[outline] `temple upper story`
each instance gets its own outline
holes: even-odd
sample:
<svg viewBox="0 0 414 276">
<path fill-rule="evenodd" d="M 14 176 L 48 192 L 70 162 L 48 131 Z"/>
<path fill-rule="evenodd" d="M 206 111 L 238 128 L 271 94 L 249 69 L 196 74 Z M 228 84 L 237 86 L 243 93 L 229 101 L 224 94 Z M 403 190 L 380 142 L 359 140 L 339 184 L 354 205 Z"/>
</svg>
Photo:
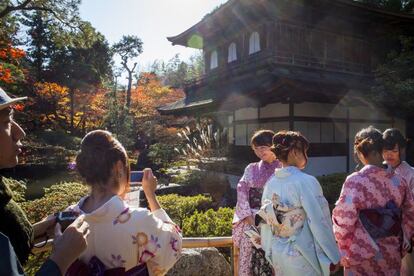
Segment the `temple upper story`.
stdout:
<svg viewBox="0 0 414 276">
<path fill-rule="evenodd" d="M 390 50 L 397 46 L 399 35 L 413 33 L 414 27 L 414 16 L 394 13 L 368 7 L 354 1 L 348 0 L 230 0 L 206 16 L 201 21 L 180 34 L 168 38 L 171 43 L 194 48 L 202 49 L 205 63 L 205 76 L 200 80 L 196 80 L 189 85 L 199 85 L 211 78 L 227 78 L 258 70 L 262 67 L 270 65 L 277 68 L 294 67 L 316 71 L 342 73 L 358 77 L 371 75 L 372 71 L 383 59 Z"/>
</svg>

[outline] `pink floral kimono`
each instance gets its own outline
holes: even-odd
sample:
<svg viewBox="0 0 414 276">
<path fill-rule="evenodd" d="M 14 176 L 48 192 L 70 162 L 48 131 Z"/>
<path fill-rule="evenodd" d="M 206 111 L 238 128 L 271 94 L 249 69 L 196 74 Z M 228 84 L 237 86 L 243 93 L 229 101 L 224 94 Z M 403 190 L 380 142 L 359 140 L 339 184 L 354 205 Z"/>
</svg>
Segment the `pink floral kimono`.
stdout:
<svg viewBox="0 0 414 276">
<path fill-rule="evenodd" d="M 180 257 L 182 238 L 180 229 L 174 224 L 165 211 L 161 209 L 151 212 L 143 208 L 134 208 L 130 206 L 118 196 L 113 196 L 109 201 L 91 213 L 84 213 L 82 210 L 83 201 L 87 198 L 82 198 L 78 204 L 70 207 L 68 209 L 85 215 L 85 220 L 90 226 L 90 233 L 87 239 L 88 246 L 86 250 L 81 254 L 80 259 L 83 263 L 94 266 L 99 262 L 100 270 L 109 270 L 117 268 L 123 268 L 127 271 L 134 271 L 138 265 L 146 264 L 148 269 L 149 275 L 165 275 L 178 259 Z"/>
<path fill-rule="evenodd" d="M 395 173 L 399 175 L 405 179 L 409 186 L 411 191 L 414 196 L 414 168 L 410 166 L 407 162 L 403 161 L 395 170 Z M 414 275 L 414 252 L 408 254 L 404 257 L 402 261 L 401 274 L 405 276 Z"/>
<path fill-rule="evenodd" d="M 240 249 L 239 258 L 239 276 L 248 276 L 252 275 L 251 270 L 252 243 L 244 233 L 249 225 L 241 221 L 247 217 L 253 215 L 260 209 L 263 190 L 263 188 L 268 179 L 272 176 L 276 168 L 282 167 L 281 166 L 280 162 L 276 160 L 270 164 L 263 161 L 249 164 L 246 168 L 244 173 L 237 186 L 237 203 L 233 223 L 233 239 L 234 245 Z"/>
<path fill-rule="evenodd" d="M 345 275 L 399 275 L 401 266 L 402 250 L 402 232 L 410 238 L 414 232 L 414 201 L 406 181 L 391 171 L 376 166 L 366 165 L 359 171 L 348 176 L 342 188 L 341 194 L 333 211 L 334 232 L 341 255 L 341 263 L 344 267 Z"/>
</svg>

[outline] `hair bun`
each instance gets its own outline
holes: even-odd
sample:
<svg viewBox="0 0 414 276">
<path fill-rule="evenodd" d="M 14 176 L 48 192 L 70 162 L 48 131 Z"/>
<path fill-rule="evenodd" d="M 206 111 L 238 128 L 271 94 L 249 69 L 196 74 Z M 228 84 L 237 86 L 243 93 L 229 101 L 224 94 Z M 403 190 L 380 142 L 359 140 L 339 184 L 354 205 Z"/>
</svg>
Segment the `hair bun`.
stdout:
<svg viewBox="0 0 414 276">
<path fill-rule="evenodd" d="M 305 151 L 309 148 L 309 142 L 300 132 L 283 130 L 276 133 L 273 137 L 273 144 L 272 149 L 278 159 L 281 160 L 286 161 L 288 155 L 291 150 L 296 149 L 300 150 Z"/>
<path fill-rule="evenodd" d="M 128 158 L 124 147 L 114 138 L 110 132 L 101 130 L 97 130 L 89 133 L 83 138 L 80 151 L 76 158 L 76 167 L 80 175 L 85 179 L 88 184 L 92 184 L 96 183 L 103 184 L 107 183 L 111 176 L 113 167 L 117 161 L 121 161 L 129 171 Z"/>
<path fill-rule="evenodd" d="M 362 129 L 355 135 L 354 149 L 361 153 L 366 157 L 372 152 L 375 151 L 381 153 L 383 148 L 384 142 L 382 137 L 382 133 L 377 129 L 372 126 L 368 126 L 370 127 Z"/>
</svg>

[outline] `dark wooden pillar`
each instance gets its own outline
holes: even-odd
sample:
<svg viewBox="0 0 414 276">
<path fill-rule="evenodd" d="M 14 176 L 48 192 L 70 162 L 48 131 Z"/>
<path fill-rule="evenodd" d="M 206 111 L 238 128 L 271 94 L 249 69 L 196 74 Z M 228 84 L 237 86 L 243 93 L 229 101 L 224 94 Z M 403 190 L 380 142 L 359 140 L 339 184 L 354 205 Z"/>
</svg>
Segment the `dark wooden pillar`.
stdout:
<svg viewBox="0 0 414 276">
<path fill-rule="evenodd" d="M 289 130 L 294 130 L 294 104 L 291 98 L 289 98 Z"/>
<path fill-rule="evenodd" d="M 349 139 L 350 133 L 350 122 L 349 109 L 347 106 L 346 113 L 346 135 L 347 153 L 347 159 L 346 157 L 347 162 L 346 166 L 347 170 L 347 172 L 350 172 L 350 137 Z"/>
</svg>

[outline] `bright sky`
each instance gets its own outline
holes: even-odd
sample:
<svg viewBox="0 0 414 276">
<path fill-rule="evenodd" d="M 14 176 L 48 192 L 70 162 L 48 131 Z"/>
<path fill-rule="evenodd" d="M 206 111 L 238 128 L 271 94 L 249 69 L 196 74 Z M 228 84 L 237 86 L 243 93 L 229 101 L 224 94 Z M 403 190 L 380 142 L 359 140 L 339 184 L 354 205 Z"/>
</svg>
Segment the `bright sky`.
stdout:
<svg viewBox="0 0 414 276">
<path fill-rule="evenodd" d="M 203 16 L 228 0 L 83 0 L 80 10 L 82 19 L 91 22 L 94 27 L 106 37 L 110 44 L 119 41 L 122 35 L 137 35 L 143 42 L 143 52 L 138 58 L 141 69 L 145 68 L 148 64 L 157 59 L 166 61 L 170 59 L 178 52 L 183 60 L 187 60 L 196 50 L 180 46 L 174 46 L 165 38 L 168 36 L 174 36 L 184 31 L 201 20 Z"/>
</svg>

